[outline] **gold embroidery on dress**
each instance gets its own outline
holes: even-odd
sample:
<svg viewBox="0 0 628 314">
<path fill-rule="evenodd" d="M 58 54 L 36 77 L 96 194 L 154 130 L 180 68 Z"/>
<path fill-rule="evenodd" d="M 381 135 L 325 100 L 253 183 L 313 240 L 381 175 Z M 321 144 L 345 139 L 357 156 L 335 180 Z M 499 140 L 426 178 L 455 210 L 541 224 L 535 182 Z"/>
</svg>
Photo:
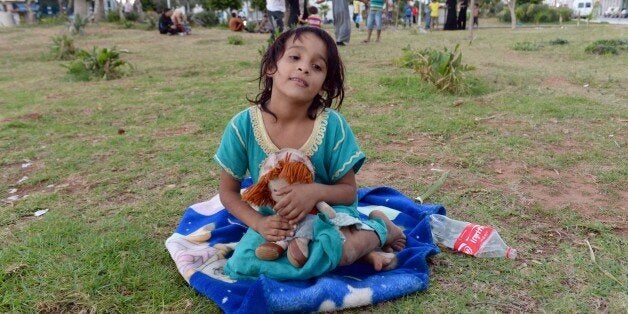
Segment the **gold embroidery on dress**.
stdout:
<svg viewBox="0 0 628 314">
<path fill-rule="evenodd" d="M 273 143 L 269 137 L 264 124 L 261 107 L 259 105 L 250 107 L 250 114 L 253 127 L 253 133 L 258 144 L 267 155 L 277 152 L 280 149 Z M 323 141 L 328 122 L 329 110 L 325 108 L 317 115 L 312 132 L 309 138 L 299 150 L 308 156 L 312 156 L 316 152 Z"/>
</svg>

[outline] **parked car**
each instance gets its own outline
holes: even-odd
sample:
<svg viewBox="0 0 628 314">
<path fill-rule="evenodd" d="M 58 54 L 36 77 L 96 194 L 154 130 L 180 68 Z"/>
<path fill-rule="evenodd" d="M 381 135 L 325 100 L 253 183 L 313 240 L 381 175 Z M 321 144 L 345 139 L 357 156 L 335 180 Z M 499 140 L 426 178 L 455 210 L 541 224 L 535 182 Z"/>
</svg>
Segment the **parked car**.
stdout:
<svg viewBox="0 0 628 314">
<path fill-rule="evenodd" d="M 592 8 L 593 4 L 592 0 L 574 0 L 572 8 L 573 14 L 573 16 L 577 18 L 581 17 L 585 17 L 589 15 L 590 15 Z"/>
</svg>

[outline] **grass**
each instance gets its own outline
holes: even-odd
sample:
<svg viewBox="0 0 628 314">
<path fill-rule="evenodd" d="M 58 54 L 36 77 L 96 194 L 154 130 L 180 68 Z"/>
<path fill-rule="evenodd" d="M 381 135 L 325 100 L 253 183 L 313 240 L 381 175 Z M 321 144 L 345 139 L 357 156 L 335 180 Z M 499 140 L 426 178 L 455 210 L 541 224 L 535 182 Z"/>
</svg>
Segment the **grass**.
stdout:
<svg viewBox="0 0 628 314">
<path fill-rule="evenodd" d="M 381 43 L 361 44 L 366 32 L 354 30 L 351 45 L 340 48 L 347 68 L 347 95 L 342 109 L 369 158 L 357 178 L 360 186 L 389 185 L 412 197 L 422 194 L 441 174 L 432 168 L 450 171 L 446 182 L 428 201 L 444 204 L 452 218 L 495 226 L 506 241 L 520 252 L 518 260 L 475 259 L 446 251 L 432 258 L 430 287 L 425 291 L 355 311 L 394 312 L 623 312 L 627 311 L 626 188 L 628 182 L 626 139 L 628 71 L 621 56 L 587 54 L 584 49 L 596 40 L 626 38 L 625 26 L 568 24 L 563 28 L 481 28 L 470 46 L 466 32 L 384 30 Z M 0 28 L 0 55 L 0 263 L 0 312 L 137 312 L 216 312 L 218 307 L 193 291 L 180 276 L 163 245 L 188 205 L 207 199 L 216 193 L 218 168 L 211 160 L 228 119 L 248 105 L 244 97 L 255 97 L 259 59 L 258 48 L 266 43 L 267 35 L 242 34 L 243 45 L 229 44 L 230 31 L 222 29 L 195 29 L 192 36 L 169 36 L 104 23 L 85 28 L 85 35 L 74 38 L 76 48 L 118 47 L 136 70 L 129 75 L 113 81 L 68 82 L 60 62 L 42 58 L 50 49 L 51 38 L 63 32 L 63 26 Z M 413 49 L 453 47 L 460 42 L 464 63 L 475 66 L 473 92 L 464 95 L 440 94 L 410 71 L 392 65 L 408 43 Z M 547 43 L 557 38 L 570 42 L 566 45 L 550 45 L 533 52 L 512 50 L 518 42 Z M 8 202 L 9 189 L 17 189 L 20 201 Z M 592 245 L 597 263 L 593 263 L 585 239 Z M 50 209 L 43 217 L 32 217 L 38 209 Z M 600 268 L 615 277 L 619 283 L 603 273 Z"/>
</svg>

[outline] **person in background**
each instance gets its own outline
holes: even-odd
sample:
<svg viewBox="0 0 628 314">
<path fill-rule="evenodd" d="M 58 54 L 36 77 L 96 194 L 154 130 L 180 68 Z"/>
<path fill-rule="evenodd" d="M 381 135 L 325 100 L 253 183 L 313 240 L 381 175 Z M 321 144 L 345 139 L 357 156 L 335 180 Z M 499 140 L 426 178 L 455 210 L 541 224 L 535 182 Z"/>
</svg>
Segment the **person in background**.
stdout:
<svg viewBox="0 0 628 314">
<path fill-rule="evenodd" d="M 418 20 L 419 9 L 418 8 L 416 4 L 413 4 L 412 7 L 412 25 L 417 24 Z"/>
<path fill-rule="evenodd" d="M 332 7 L 334 30 L 336 42 L 337 46 L 344 46 L 349 43 L 351 34 L 351 16 L 348 5 L 347 0 L 332 0 Z M 319 4 L 324 2 L 326 0 L 317 0 L 316 3 Z"/>
<path fill-rule="evenodd" d="M 228 26 L 231 31 L 236 32 L 240 32 L 244 30 L 244 24 L 241 18 L 237 16 L 238 15 L 234 12 L 231 13 L 231 18 L 228 23 Z"/>
<path fill-rule="evenodd" d="M 468 0 L 461 0 L 459 4 L 460 7 L 458 15 L 457 25 L 458 29 L 462 30 L 466 29 L 467 12 L 468 4 Z"/>
<path fill-rule="evenodd" d="M 431 21 L 431 11 L 429 6 L 430 2 L 429 0 L 423 0 L 424 7 L 424 11 L 425 27 L 424 25 L 425 30 L 429 30 L 430 29 Z"/>
<path fill-rule="evenodd" d="M 163 34 L 176 35 L 178 32 L 172 21 L 173 10 L 170 8 L 166 8 L 159 18 L 159 22 L 158 26 L 160 34 Z"/>
<path fill-rule="evenodd" d="M 373 29 L 376 28 L 377 32 L 376 42 L 380 41 L 382 25 L 382 18 L 384 7 L 384 0 L 371 0 L 369 4 L 369 11 L 367 19 L 367 38 L 364 43 L 370 42 Z"/>
<path fill-rule="evenodd" d="M 173 11 L 175 12 L 172 15 L 172 21 L 180 36 L 181 35 L 189 35 L 191 31 L 189 24 L 185 15 L 182 9 L 180 8 Z"/>
<path fill-rule="evenodd" d="M 309 16 L 307 18 L 307 24 L 311 27 L 321 28 L 322 24 L 322 20 L 321 19 L 318 15 L 318 9 L 314 6 L 309 6 L 308 9 Z"/>
<path fill-rule="evenodd" d="M 357 0 L 354 0 L 353 3 L 353 15 L 352 19 L 354 22 L 357 29 L 359 29 L 360 23 L 358 20 L 358 16 L 360 16 L 360 5 L 361 1 Z"/>
<path fill-rule="evenodd" d="M 479 9 L 479 4 L 476 2 L 472 11 L 473 20 L 472 27 L 480 28 L 478 23 L 480 8 Z"/>
<path fill-rule="evenodd" d="M 266 7 L 272 27 L 271 32 L 271 37 L 274 41 L 275 33 L 283 33 L 284 28 L 284 24 L 283 20 L 286 9 L 285 0 L 266 0 Z"/>
<path fill-rule="evenodd" d="M 273 27 L 271 22 L 268 16 L 268 14 L 264 13 L 263 16 L 262 20 L 260 22 L 257 27 L 256 32 L 261 33 L 267 33 L 271 32 Z"/>
<path fill-rule="evenodd" d="M 430 14 L 430 29 L 433 29 L 438 26 L 439 10 L 441 6 L 441 4 L 437 1 L 439 0 L 431 0 L 433 1 L 429 4 Z"/>
<path fill-rule="evenodd" d="M 404 27 L 410 27 L 412 23 L 412 1 L 410 0 L 408 0 L 404 9 Z"/>
<path fill-rule="evenodd" d="M 133 7 L 132 3 L 128 0 L 126 0 L 126 1 L 123 7 L 123 12 L 126 18 L 127 16 L 133 12 Z"/>
</svg>

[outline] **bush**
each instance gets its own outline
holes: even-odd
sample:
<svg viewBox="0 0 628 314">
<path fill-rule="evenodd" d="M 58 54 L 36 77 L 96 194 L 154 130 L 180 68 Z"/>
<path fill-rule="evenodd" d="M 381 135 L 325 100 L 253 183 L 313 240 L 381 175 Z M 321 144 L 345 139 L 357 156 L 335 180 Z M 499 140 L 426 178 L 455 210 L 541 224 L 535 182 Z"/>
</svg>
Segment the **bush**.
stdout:
<svg viewBox="0 0 628 314">
<path fill-rule="evenodd" d="M 559 23 L 561 15 L 563 21 L 570 21 L 570 10 L 567 8 L 557 8 L 542 4 L 525 3 L 516 7 L 515 14 L 518 22 L 527 23 Z M 498 20 L 504 22 L 511 22 L 510 12 L 506 6 L 497 14 Z"/>
<path fill-rule="evenodd" d="M 139 15 L 138 13 L 134 12 L 124 13 L 125 19 L 126 20 L 135 22 L 139 21 L 140 16 Z"/>
<path fill-rule="evenodd" d="M 552 45 L 565 45 L 569 43 L 567 40 L 559 38 L 553 40 L 550 40 L 549 44 L 550 43 Z"/>
<path fill-rule="evenodd" d="M 227 39 L 228 44 L 235 45 L 242 45 L 244 44 L 244 40 L 241 36 L 237 35 L 233 36 L 229 36 Z"/>
<path fill-rule="evenodd" d="M 524 42 L 516 42 L 513 46 L 513 50 L 522 51 L 539 51 L 542 46 L 539 44 L 527 41 L 522 41 Z"/>
<path fill-rule="evenodd" d="M 74 42 L 72 37 L 65 35 L 57 36 L 52 37 L 52 42 L 50 54 L 53 60 L 71 60 L 75 57 L 77 50 L 74 45 Z"/>
<path fill-rule="evenodd" d="M 106 48 L 100 49 L 93 47 L 92 53 L 84 50 L 79 50 L 77 54 L 77 58 L 65 67 L 68 68 L 68 75 L 74 79 L 81 81 L 86 81 L 92 78 L 109 80 L 118 78 L 122 76 L 121 66 L 127 65 L 129 68 L 133 68 L 129 63 L 121 59 L 119 53 L 115 47 L 110 49 Z"/>
<path fill-rule="evenodd" d="M 88 18 L 86 17 L 84 18 L 80 16 L 81 15 L 76 13 L 74 17 L 69 19 L 68 24 L 68 29 L 72 35 L 80 34 L 84 34 L 84 30 L 86 26 L 88 23 Z"/>
<path fill-rule="evenodd" d="M 455 93 L 465 92 L 468 88 L 465 82 L 465 73 L 475 68 L 462 63 L 462 53 L 457 44 L 453 51 L 450 51 L 446 48 L 442 51 L 427 48 L 422 50 L 412 50 L 409 46 L 403 49 L 404 55 L 396 62 L 399 66 L 412 69 L 416 72 L 420 74 L 422 80 L 429 82 L 435 86 L 440 91 Z"/>
<path fill-rule="evenodd" d="M 606 39 L 604 40 L 598 40 L 591 44 L 585 48 L 585 52 L 593 54 L 602 55 L 611 54 L 616 55 L 623 51 L 628 50 L 628 40 L 612 39 Z"/>
<path fill-rule="evenodd" d="M 120 20 L 120 16 L 117 10 L 112 10 L 107 13 L 106 18 L 107 22 L 114 23 L 118 23 Z"/>
<path fill-rule="evenodd" d="M 205 27 L 210 27 L 215 26 L 219 24 L 219 19 L 217 14 L 213 11 L 209 10 L 206 10 L 199 13 L 197 13 L 191 16 L 190 20 L 196 24 L 197 25 Z"/>
</svg>

